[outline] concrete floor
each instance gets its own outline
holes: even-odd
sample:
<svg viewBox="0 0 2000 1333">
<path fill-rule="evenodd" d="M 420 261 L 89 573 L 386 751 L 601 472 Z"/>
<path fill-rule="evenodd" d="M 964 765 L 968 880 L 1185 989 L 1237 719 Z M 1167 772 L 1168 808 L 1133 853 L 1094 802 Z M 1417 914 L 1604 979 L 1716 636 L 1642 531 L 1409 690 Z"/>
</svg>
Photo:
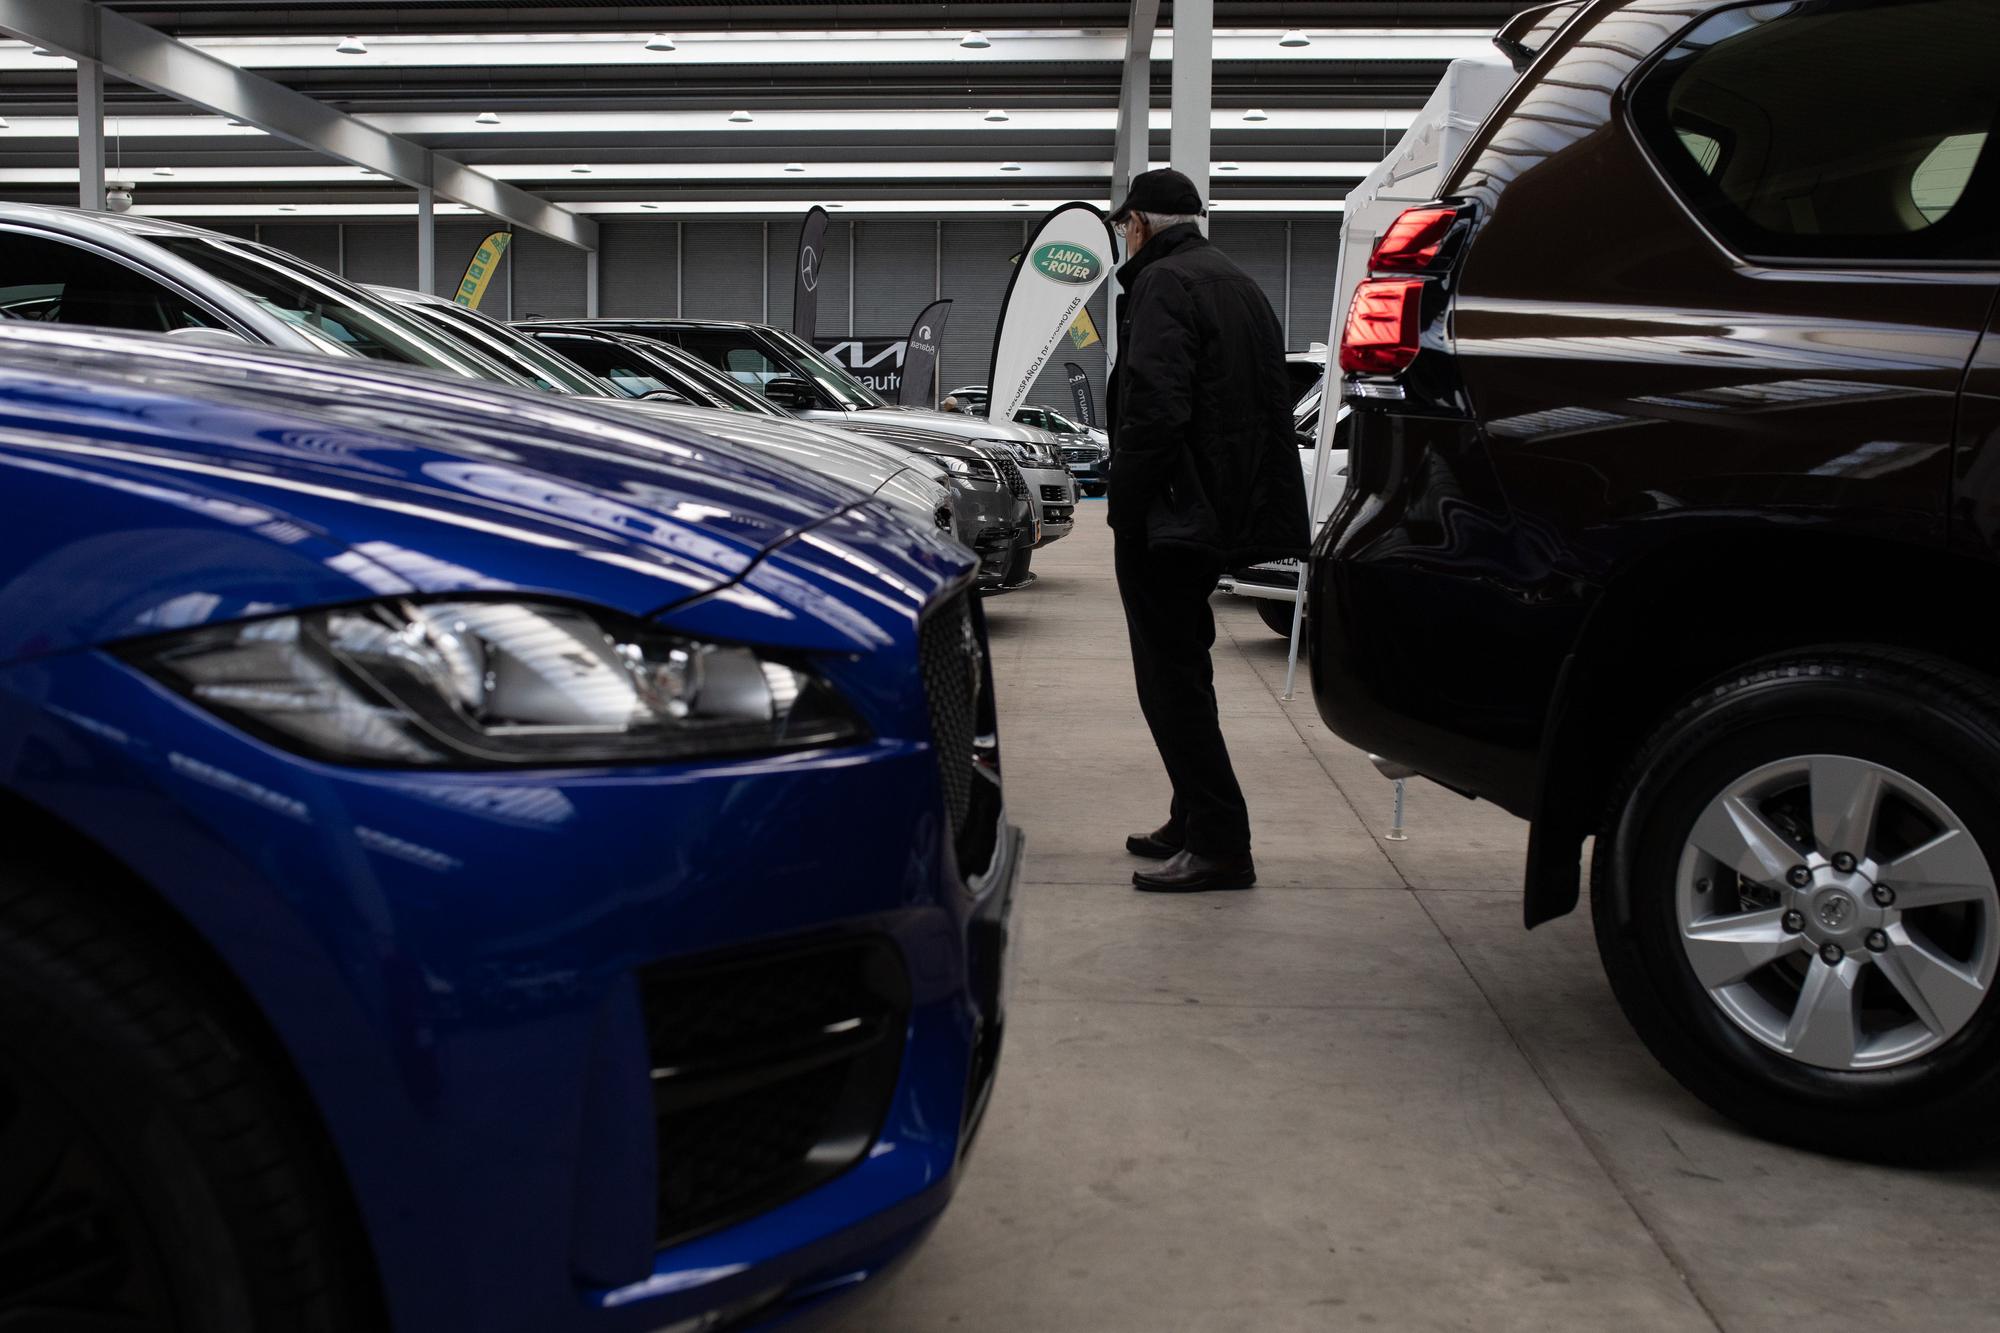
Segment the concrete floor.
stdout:
<svg viewBox="0 0 2000 1333">
<path fill-rule="evenodd" d="M 1216 673 L 1227 737 L 1252 808 L 1260 888 L 1245 894 L 1158 898 L 1133 892 L 1122 837 L 1163 819 L 1169 792 L 1137 708 L 1101 505 L 1088 505 L 1075 535 L 1037 556 L 1038 587 L 989 603 L 1010 807 L 1029 837 L 1019 972 L 999 1084 L 956 1200 L 924 1250 L 840 1326 L 847 1333 L 1397 1329 L 1908 1329 L 2000 1328 L 2000 1163 L 1929 1173 L 1865 1167 L 1782 1149 L 1748 1137 L 1686 1094 L 1647 1056 L 1613 1004 L 1582 914 L 1524 933 L 1517 890 L 1526 826 L 1422 781 L 1410 784 L 1407 843 L 1387 843 L 1392 787 L 1318 722 L 1307 685 L 1283 704 L 1284 644 L 1236 599 L 1217 599 Z"/>
</svg>

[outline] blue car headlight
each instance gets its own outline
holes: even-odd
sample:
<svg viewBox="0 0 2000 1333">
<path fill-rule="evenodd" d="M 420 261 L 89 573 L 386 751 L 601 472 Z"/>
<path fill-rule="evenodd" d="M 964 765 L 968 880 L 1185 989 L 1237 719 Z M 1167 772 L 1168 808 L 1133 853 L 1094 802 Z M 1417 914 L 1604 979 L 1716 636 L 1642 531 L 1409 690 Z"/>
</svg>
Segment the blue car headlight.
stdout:
<svg viewBox="0 0 2000 1333">
<path fill-rule="evenodd" d="M 281 746 L 333 762 L 382 766 L 447 768 L 656 762 L 833 745 L 862 739 L 867 730 L 833 688 L 809 669 L 748 647 L 693 640 L 628 617 L 557 603 L 496 600 L 414 601 L 395 599 L 197 629 L 128 646 L 126 658 L 214 713 Z"/>
</svg>

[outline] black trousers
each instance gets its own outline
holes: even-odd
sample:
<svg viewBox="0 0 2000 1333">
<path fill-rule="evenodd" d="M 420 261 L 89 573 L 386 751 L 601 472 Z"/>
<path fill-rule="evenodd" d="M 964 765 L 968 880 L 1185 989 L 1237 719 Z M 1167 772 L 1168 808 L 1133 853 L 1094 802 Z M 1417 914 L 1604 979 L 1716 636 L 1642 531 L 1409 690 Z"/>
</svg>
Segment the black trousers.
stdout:
<svg viewBox="0 0 2000 1333">
<path fill-rule="evenodd" d="M 1148 549 L 1142 531 L 1120 531 L 1115 534 L 1114 565 L 1128 625 L 1139 703 L 1174 788 L 1169 824 L 1194 854 L 1210 857 L 1246 856 L 1251 845 L 1248 812 L 1220 729 L 1211 658 L 1215 627 L 1209 598 L 1222 571 L 1212 562 L 1190 553 Z"/>
</svg>

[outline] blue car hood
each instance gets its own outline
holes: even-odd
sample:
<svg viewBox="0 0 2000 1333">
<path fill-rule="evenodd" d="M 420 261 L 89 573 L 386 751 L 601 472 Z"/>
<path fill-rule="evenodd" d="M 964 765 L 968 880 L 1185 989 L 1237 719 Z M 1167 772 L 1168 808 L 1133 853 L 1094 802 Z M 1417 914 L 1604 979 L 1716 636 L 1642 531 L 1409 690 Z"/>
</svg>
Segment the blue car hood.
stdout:
<svg viewBox="0 0 2000 1333">
<path fill-rule="evenodd" d="M 524 590 L 647 615 L 741 579 L 771 548 L 864 500 L 839 484 L 777 467 L 692 431 L 547 396 L 362 364 L 156 339 L 16 327 L 0 329 L 0 479 L 7 522 L 0 532 L 0 660 L 194 624 L 378 595 Z"/>
</svg>

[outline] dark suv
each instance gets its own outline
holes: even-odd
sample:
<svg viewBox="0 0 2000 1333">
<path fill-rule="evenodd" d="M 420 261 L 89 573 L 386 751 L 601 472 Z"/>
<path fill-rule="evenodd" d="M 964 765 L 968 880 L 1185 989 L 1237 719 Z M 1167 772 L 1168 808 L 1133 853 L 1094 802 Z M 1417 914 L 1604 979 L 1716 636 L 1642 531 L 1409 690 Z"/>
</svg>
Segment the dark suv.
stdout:
<svg viewBox="0 0 2000 1333">
<path fill-rule="evenodd" d="M 1618 1001 L 1653 1052 L 1691 1091 L 1767 1135 L 1823 1149 L 1884 1158 L 1957 1151 L 2000 1133 L 2000 895 L 2000 635 L 1984 616 L 2000 604 L 2000 144 L 2000 7 L 1991 0 L 1797 0 L 1793 3 L 1601 0 L 1548 7 L 1501 34 L 1522 75 L 1446 175 L 1438 203 L 1406 212 L 1383 233 L 1350 311 L 1339 359 L 1352 412 L 1348 492 L 1315 546 L 1310 582 L 1315 696 L 1327 724 L 1354 743 L 1531 820 L 1524 913 L 1530 927 L 1574 909 L 1588 838 L 1596 939 Z"/>
</svg>

